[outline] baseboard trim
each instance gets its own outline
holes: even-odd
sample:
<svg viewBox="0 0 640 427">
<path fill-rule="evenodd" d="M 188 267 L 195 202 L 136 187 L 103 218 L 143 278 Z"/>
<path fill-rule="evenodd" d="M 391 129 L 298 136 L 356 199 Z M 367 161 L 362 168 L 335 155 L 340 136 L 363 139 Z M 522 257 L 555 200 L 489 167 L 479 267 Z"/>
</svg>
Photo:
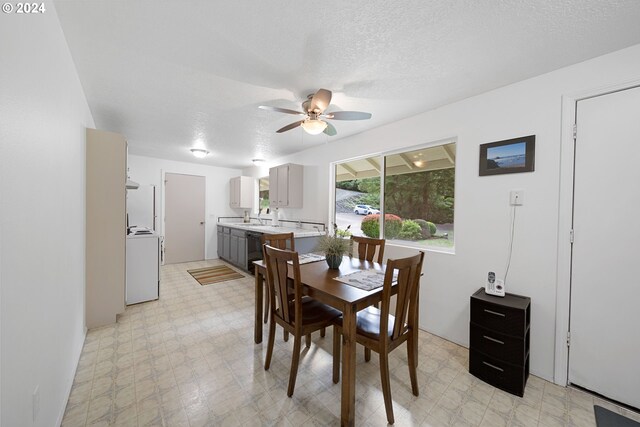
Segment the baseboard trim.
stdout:
<svg viewBox="0 0 640 427">
<path fill-rule="evenodd" d="M 57 420 L 55 425 L 59 427 L 62 423 L 69 398 L 77 370 L 80 358 L 86 337 L 88 329 L 84 326 L 82 337 L 81 344 L 77 350 L 74 358 L 75 362 L 75 368 L 74 368 L 70 379 L 66 388 L 66 396 L 64 400 L 64 403 L 61 409 Z"/>
</svg>

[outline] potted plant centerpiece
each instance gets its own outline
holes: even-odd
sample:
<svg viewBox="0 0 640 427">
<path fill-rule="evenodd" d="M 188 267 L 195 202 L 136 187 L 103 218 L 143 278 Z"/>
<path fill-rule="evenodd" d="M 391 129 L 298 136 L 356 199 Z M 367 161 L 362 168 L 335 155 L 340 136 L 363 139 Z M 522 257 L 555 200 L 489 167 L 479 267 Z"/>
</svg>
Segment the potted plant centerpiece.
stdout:
<svg viewBox="0 0 640 427">
<path fill-rule="evenodd" d="M 334 235 L 326 234 L 320 237 L 318 244 L 315 250 L 325 254 L 327 265 L 332 269 L 338 269 L 345 254 L 351 254 L 352 248 L 352 243 L 350 239 L 350 232 L 347 230 L 351 227 L 349 225 L 346 230 L 339 230 L 334 224 Z"/>
</svg>

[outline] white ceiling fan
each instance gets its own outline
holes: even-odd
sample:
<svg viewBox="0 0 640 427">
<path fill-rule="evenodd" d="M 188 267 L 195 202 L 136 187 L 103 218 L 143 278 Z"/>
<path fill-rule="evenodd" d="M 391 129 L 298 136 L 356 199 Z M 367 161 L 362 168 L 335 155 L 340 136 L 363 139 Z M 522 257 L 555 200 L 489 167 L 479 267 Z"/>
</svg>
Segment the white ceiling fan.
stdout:
<svg viewBox="0 0 640 427">
<path fill-rule="evenodd" d="M 348 111 L 324 112 L 330 104 L 332 96 L 332 92 L 326 89 L 320 89 L 314 94 L 309 94 L 307 98 L 302 104 L 302 108 L 303 112 L 277 107 L 267 106 L 259 106 L 261 109 L 295 115 L 304 116 L 304 119 L 287 125 L 276 131 L 278 133 L 282 133 L 301 126 L 306 132 L 312 135 L 317 135 L 323 132 L 329 136 L 333 136 L 337 134 L 335 127 L 325 120 L 366 120 L 371 118 L 371 113 L 352 111 Z"/>
</svg>

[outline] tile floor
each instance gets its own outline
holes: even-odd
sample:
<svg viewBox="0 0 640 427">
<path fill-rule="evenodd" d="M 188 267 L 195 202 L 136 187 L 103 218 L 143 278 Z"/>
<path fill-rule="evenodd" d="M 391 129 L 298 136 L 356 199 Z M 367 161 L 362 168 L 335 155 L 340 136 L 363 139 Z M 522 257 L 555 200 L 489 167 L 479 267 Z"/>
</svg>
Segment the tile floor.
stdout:
<svg viewBox="0 0 640 427">
<path fill-rule="evenodd" d="M 127 308 L 116 324 L 88 331 L 62 425 L 66 427 L 91 425 L 146 426 L 309 426 L 340 425 L 340 386 L 332 383 L 331 331 L 322 340 L 316 332 L 311 349 L 303 350 L 294 397 L 288 399 L 286 392 L 293 342 L 284 343 L 279 327 L 271 370 L 263 370 L 266 339 L 259 346 L 253 343 L 254 283 L 251 277 L 202 287 L 186 273 L 187 269 L 221 264 L 216 260 L 165 266 L 161 270 L 161 300 Z M 594 426 L 593 397 L 582 392 L 557 386 L 534 376 L 529 378 L 524 398 L 513 397 L 478 380 L 467 372 L 468 350 L 424 331 L 420 331 L 419 398 L 411 394 L 404 345 L 393 352 L 391 359 L 391 385 L 397 426 L 587 426 Z M 365 363 L 359 348 L 357 371 L 356 425 L 374 426 L 387 424 L 380 384 L 378 363 L 374 353 L 370 363 Z M 603 401 L 599 403 L 618 412 L 624 411 Z"/>
</svg>

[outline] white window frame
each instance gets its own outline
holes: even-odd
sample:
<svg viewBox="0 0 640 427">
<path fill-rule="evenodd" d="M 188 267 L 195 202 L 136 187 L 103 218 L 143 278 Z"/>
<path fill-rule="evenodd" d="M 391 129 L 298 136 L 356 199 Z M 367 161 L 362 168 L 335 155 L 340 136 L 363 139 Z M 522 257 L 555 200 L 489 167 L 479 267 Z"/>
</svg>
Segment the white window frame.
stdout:
<svg viewBox="0 0 640 427">
<path fill-rule="evenodd" d="M 329 211 L 328 215 L 330 228 L 332 230 L 335 224 L 335 207 L 336 171 L 337 165 L 351 161 L 377 157 L 381 168 L 380 179 L 380 193 L 381 197 L 380 204 L 380 210 L 382 215 L 386 214 L 384 203 L 384 193 L 386 162 L 386 157 L 391 155 L 449 144 L 456 143 L 456 153 L 457 153 L 458 141 L 457 137 L 450 137 L 422 144 L 404 147 L 387 151 L 377 152 L 334 161 L 329 164 L 330 171 L 329 174 L 329 190 L 330 198 Z M 408 241 L 396 240 L 391 240 L 386 243 L 389 245 L 429 251 L 430 252 L 449 254 L 455 254 L 455 249 L 456 233 L 454 232 L 453 246 L 451 248 L 422 245 Z M 454 176 L 455 181 L 454 186 L 454 197 L 457 197 L 458 176 L 457 163 L 457 154 L 454 163 L 454 167 L 455 171 Z M 381 236 L 384 236 L 384 221 L 381 221 L 380 226 Z M 456 210 L 454 205 L 454 231 L 456 222 Z"/>
</svg>

